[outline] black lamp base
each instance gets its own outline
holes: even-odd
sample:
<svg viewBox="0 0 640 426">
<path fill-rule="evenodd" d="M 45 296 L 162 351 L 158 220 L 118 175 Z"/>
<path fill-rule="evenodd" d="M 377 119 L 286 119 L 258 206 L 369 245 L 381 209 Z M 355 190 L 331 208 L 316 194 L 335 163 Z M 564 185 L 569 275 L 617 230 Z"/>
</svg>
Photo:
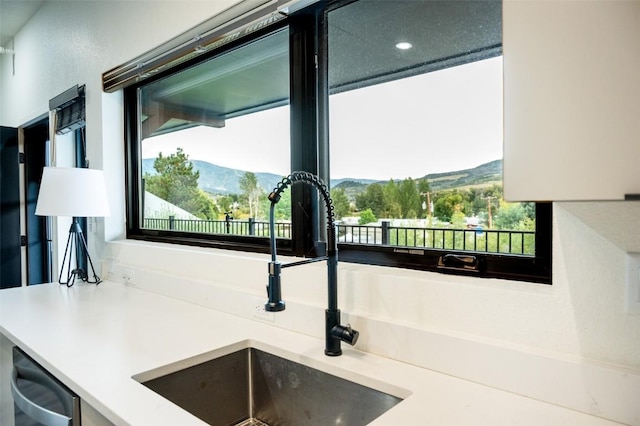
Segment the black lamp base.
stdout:
<svg viewBox="0 0 640 426">
<path fill-rule="evenodd" d="M 99 284 L 102 280 L 97 275 L 88 251 L 86 240 L 78 222 L 74 217 L 69 233 L 59 278 L 59 283 L 70 287 L 74 285 L 76 278 L 88 283 Z M 89 269 L 85 270 L 79 266 L 78 258 L 85 255 L 92 274 L 92 278 L 89 277 Z M 75 257 L 75 268 L 72 268 L 72 262 Z M 62 281 L 66 269 L 66 281 Z"/>
</svg>

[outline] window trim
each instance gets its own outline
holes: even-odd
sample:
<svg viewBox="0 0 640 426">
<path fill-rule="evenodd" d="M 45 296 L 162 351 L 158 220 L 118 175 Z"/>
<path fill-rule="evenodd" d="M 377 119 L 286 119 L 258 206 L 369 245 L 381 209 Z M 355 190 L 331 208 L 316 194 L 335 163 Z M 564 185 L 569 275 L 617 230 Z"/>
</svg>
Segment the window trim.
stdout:
<svg viewBox="0 0 640 426">
<path fill-rule="evenodd" d="M 327 12 L 350 1 L 343 2 L 317 3 L 290 15 L 276 23 L 210 52 L 191 59 L 148 79 L 124 88 L 126 152 L 125 159 L 127 200 L 127 238 L 140 240 L 262 253 L 269 253 L 269 238 L 220 234 L 216 235 L 143 229 L 140 225 L 140 186 L 141 160 L 139 152 L 137 112 L 139 87 L 218 55 L 289 25 L 291 137 L 291 170 L 308 171 L 329 182 L 329 140 L 328 117 L 329 112 Z M 348 243 L 338 243 L 339 259 L 343 262 L 491 278 L 552 284 L 552 204 L 537 202 L 536 207 L 536 256 L 504 255 L 493 253 L 424 249 L 422 254 L 399 253 L 396 247 Z M 294 185 L 290 188 L 293 206 L 298 205 L 303 208 L 292 210 L 292 239 L 277 239 L 277 250 L 282 255 L 313 257 L 324 253 L 324 206 L 320 205 L 316 190 L 307 185 Z M 469 271 L 439 267 L 438 260 L 446 254 L 475 255 L 481 266 L 479 271 Z"/>
</svg>

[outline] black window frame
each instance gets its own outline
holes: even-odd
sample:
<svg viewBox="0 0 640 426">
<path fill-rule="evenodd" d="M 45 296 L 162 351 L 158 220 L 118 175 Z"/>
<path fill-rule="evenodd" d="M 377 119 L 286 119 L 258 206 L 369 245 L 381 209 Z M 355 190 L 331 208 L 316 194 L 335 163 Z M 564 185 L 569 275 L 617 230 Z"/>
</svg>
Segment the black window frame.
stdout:
<svg viewBox="0 0 640 426">
<path fill-rule="evenodd" d="M 141 164 L 138 134 L 138 89 L 158 79 L 182 70 L 288 26 L 290 46 L 291 171 L 300 170 L 316 174 L 328 183 L 330 174 L 329 163 L 328 101 L 329 97 L 327 53 L 327 14 L 330 10 L 352 2 L 351 1 L 319 2 L 289 15 L 285 19 L 226 45 L 207 54 L 190 59 L 171 69 L 124 88 L 125 120 L 126 213 L 127 217 L 126 236 L 130 239 L 263 253 L 269 253 L 269 238 L 221 234 L 206 234 L 145 229 L 140 224 Z M 401 250 L 397 247 L 338 242 L 339 260 L 344 262 L 464 275 L 551 284 L 552 250 L 552 204 L 548 202 L 536 202 L 536 233 L 535 256 L 431 249 Z M 277 239 L 278 254 L 302 257 L 313 257 L 324 253 L 324 214 L 315 189 L 307 185 L 293 185 L 290 189 L 293 208 L 291 239 Z M 445 255 L 475 256 L 479 268 L 475 269 L 444 267 L 441 261 Z"/>
<path fill-rule="evenodd" d="M 242 46 L 266 35 L 284 28 L 287 24 L 286 20 L 251 33 L 251 35 L 226 44 L 221 48 L 188 60 L 166 71 L 158 73 L 152 77 L 138 83 L 123 88 L 124 103 L 125 153 L 126 219 L 127 217 L 126 235 L 128 239 L 235 250 L 268 253 L 270 249 L 268 238 L 250 237 L 226 234 L 208 234 L 148 229 L 142 227 L 141 220 L 142 216 L 140 203 L 141 195 L 144 190 L 141 186 L 141 169 L 142 161 L 139 148 L 140 143 L 139 138 L 138 115 L 140 107 L 138 92 L 141 87 Z M 284 254 L 292 254 L 293 246 L 290 240 L 278 240 L 278 248 Z"/>
</svg>

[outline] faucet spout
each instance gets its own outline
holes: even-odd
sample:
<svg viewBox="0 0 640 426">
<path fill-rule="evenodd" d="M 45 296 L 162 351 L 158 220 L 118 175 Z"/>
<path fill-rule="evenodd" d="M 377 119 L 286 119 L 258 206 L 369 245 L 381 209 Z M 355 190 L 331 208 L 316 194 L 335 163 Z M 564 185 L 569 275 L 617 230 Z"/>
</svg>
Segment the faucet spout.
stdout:
<svg viewBox="0 0 640 426">
<path fill-rule="evenodd" d="M 350 325 L 344 326 L 340 324 L 340 313 L 337 300 L 337 242 L 335 232 L 335 218 L 333 202 L 326 184 L 318 177 L 310 173 L 297 171 L 284 178 L 268 196 L 271 202 L 269 227 L 270 233 L 271 263 L 269 261 L 269 280 L 267 288 L 268 300 L 265 305 L 265 310 L 271 312 L 281 311 L 285 309 L 285 302 L 281 300 L 281 284 L 280 277 L 282 268 L 323 260 L 327 261 L 328 308 L 325 312 L 325 354 L 329 356 L 338 356 L 342 354 L 341 341 L 353 345 L 357 342 L 359 335 L 357 331 L 352 329 Z M 327 256 L 282 265 L 277 260 L 275 230 L 275 205 L 280 200 L 282 192 L 295 182 L 305 182 L 316 188 L 322 197 L 326 208 L 327 218 Z"/>
</svg>

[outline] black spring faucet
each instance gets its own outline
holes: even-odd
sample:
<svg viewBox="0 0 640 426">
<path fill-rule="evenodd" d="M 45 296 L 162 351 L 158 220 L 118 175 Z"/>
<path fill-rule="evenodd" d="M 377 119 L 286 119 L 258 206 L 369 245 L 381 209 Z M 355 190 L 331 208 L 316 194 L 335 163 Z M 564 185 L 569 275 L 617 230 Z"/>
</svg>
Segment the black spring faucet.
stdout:
<svg viewBox="0 0 640 426">
<path fill-rule="evenodd" d="M 296 171 L 284 178 L 267 197 L 271 201 L 270 212 L 270 237 L 271 261 L 268 266 L 269 274 L 269 280 L 267 288 L 268 300 L 265 306 L 265 310 L 271 312 L 277 312 L 285 309 L 285 303 L 281 298 L 281 268 L 296 266 L 309 263 L 326 260 L 328 273 L 328 307 L 325 311 L 325 354 L 329 356 L 338 356 L 342 354 L 341 343 L 343 341 L 351 345 L 355 345 L 360 333 L 348 326 L 340 325 L 340 312 L 337 301 L 337 243 L 335 229 L 335 217 L 333 203 L 326 185 L 319 177 L 307 172 Z M 283 265 L 277 261 L 275 230 L 275 205 L 279 202 L 282 192 L 295 182 L 305 182 L 315 187 L 323 198 L 327 214 L 327 255 L 320 257 L 290 263 Z"/>
</svg>

